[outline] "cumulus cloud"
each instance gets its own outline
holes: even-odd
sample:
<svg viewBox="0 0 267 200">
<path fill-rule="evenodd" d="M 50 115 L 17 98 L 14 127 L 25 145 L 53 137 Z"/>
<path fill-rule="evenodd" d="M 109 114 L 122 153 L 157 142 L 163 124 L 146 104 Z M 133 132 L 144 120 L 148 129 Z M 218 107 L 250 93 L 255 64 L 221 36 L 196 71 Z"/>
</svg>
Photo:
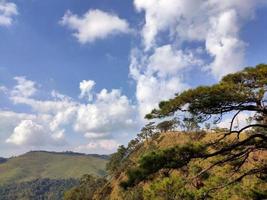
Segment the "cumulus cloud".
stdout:
<svg viewBox="0 0 267 200">
<path fill-rule="evenodd" d="M 81 44 L 93 42 L 98 39 L 103 39 L 111 35 L 122 33 L 128 33 L 130 30 L 128 22 L 125 20 L 120 18 L 116 15 L 112 13 L 108 13 L 97 9 L 93 10 L 88 10 L 83 16 L 79 17 L 78 15 L 74 14 L 69 11 L 67 11 L 60 22 L 61 25 L 66 26 L 71 29 L 75 31 L 73 34 L 78 40 Z"/>
<path fill-rule="evenodd" d="M 87 138 L 102 138 L 108 136 L 112 132 L 121 132 L 122 130 L 127 131 L 127 129 L 134 127 L 136 125 L 134 121 L 134 109 L 127 97 L 121 94 L 121 91 L 114 89 L 109 92 L 105 89 L 102 89 L 96 96 L 96 100 L 92 103 L 80 105 L 77 110 L 77 117 L 74 126 L 75 130 L 79 132 L 83 132 Z"/>
<path fill-rule="evenodd" d="M 252 19 L 257 8 L 267 2 L 260 0 L 240 0 L 232 1 L 210 0 L 205 1 L 201 0 L 154 0 L 148 1 L 138 0 L 134 0 L 134 5 L 137 12 L 144 13 L 145 19 L 140 32 L 142 39 L 142 45 L 132 50 L 130 69 L 130 76 L 136 81 L 136 97 L 140 116 L 142 117 L 156 107 L 161 100 L 172 98 L 175 93 L 182 91 L 190 86 L 185 79 L 187 72 L 193 73 L 197 70 L 208 71 L 207 76 L 212 75 L 215 79 L 219 79 L 224 75 L 241 69 L 245 62 L 245 51 L 247 45 L 240 36 L 240 32 L 244 23 L 248 20 Z"/>
<path fill-rule="evenodd" d="M 201 61 L 195 58 L 194 57 L 191 53 L 186 53 L 181 50 L 177 50 L 175 49 L 170 45 L 165 45 L 159 47 L 155 49 L 154 53 L 148 58 L 148 62 L 147 67 L 148 72 L 157 73 L 158 76 L 163 77 L 169 76 L 172 75 L 176 75 L 176 73 L 189 66 L 197 64 L 201 64 Z"/>
<path fill-rule="evenodd" d="M 237 70 L 241 68 L 244 63 L 245 50 L 246 44 L 240 39 L 238 35 L 239 31 L 239 26 L 237 20 L 237 12 L 233 9 L 224 12 L 216 18 L 211 20 L 211 30 L 207 35 L 206 44 L 206 48 L 209 54 L 214 57 L 214 61 L 209 65 L 212 73 L 218 78 L 222 76 Z"/>
<path fill-rule="evenodd" d="M 8 143 L 18 145 L 20 146 L 23 145 L 35 147 L 37 146 L 39 147 L 47 145 L 56 144 L 60 144 L 57 142 L 62 142 L 63 137 L 64 139 L 64 134 L 61 132 L 54 134 L 49 134 L 47 129 L 43 126 L 31 120 L 23 120 L 15 128 L 12 134 L 6 141 Z"/>
<path fill-rule="evenodd" d="M 92 101 L 93 100 L 93 96 L 91 92 L 92 92 L 93 87 L 95 86 L 95 82 L 92 80 L 82 80 L 84 81 L 80 82 L 80 90 L 81 92 L 79 97 L 82 98 L 87 97 L 89 101 Z"/>
<path fill-rule="evenodd" d="M 156 48 L 152 54 L 145 53 L 141 51 L 137 50 L 132 50 L 130 69 L 130 74 L 132 78 L 136 81 L 136 98 L 138 102 L 138 106 L 140 117 L 142 118 L 154 108 L 156 107 L 160 101 L 168 99 L 174 96 L 175 93 L 180 92 L 189 87 L 185 82 L 184 84 L 183 76 L 181 76 L 182 72 L 193 66 L 201 64 L 201 60 L 196 59 L 191 53 L 187 53 L 181 50 L 176 50 L 170 45 L 165 45 Z"/>
<path fill-rule="evenodd" d="M 205 1 L 199 0 L 172 0 L 168 1 L 162 0 L 154 0 L 148 1 L 138 0 L 134 0 L 134 4 L 138 12 L 145 12 L 145 20 L 141 34 L 143 38 L 143 41 L 146 51 L 157 47 L 161 36 L 164 32 L 164 35 L 168 34 L 170 43 L 179 42 L 177 43 L 201 41 L 205 44 L 204 48 L 213 60 L 209 63 L 203 66 L 211 71 L 215 78 L 219 78 L 225 74 L 239 70 L 245 62 L 244 58 L 246 45 L 244 41 L 240 38 L 240 31 L 244 22 L 252 18 L 256 9 L 267 2 L 266 1 L 260 0 L 240 0 L 232 1 L 210 0 Z M 183 48 L 179 44 L 178 49 Z"/>
<path fill-rule="evenodd" d="M 31 114 L 21 113 L 14 112 L 12 111 L 8 111 L 0 110 L 0 137 L 7 134 L 12 131 L 13 131 L 14 127 L 18 124 L 23 120 L 31 120 L 35 119 L 35 116 Z"/>
<path fill-rule="evenodd" d="M 103 89 L 99 92 L 93 93 L 94 97 L 88 103 L 82 103 L 56 91 L 52 91 L 49 100 L 38 100 L 36 96 L 32 96 L 38 91 L 29 89 L 35 87 L 36 83 L 24 78 L 16 78 L 17 84 L 13 88 L 9 95 L 11 101 L 15 104 L 22 104 L 30 107 L 33 113 L 31 114 L 22 114 L 14 112 L 0 112 L 7 119 L 14 122 L 11 127 L 13 127 L 12 133 L 6 138 L 6 143 L 21 146 L 31 146 L 35 147 L 46 146 L 56 146 L 60 144 L 65 144 L 68 142 L 66 138 L 66 131 L 76 134 L 80 134 L 90 144 L 96 143 L 97 150 L 106 149 L 113 149 L 109 147 L 104 148 L 105 144 L 109 146 L 116 146 L 111 138 L 116 135 L 120 138 L 120 134 L 127 133 L 136 129 L 137 122 L 135 108 L 131 101 L 117 89 L 113 89 L 110 91 Z M 89 82 L 93 88 L 95 81 L 81 81 L 81 92 L 85 91 L 84 95 L 91 95 L 88 83 Z M 32 92 L 25 93 L 25 88 Z M 16 120 L 11 119 L 14 115 Z M 2 120 L 0 118 L 0 126 Z M 107 141 L 111 141 L 110 145 Z"/>
<path fill-rule="evenodd" d="M 4 0 L 0 1 L 0 26 L 8 26 L 12 25 L 14 16 L 18 15 L 18 12 L 16 4 L 9 2 L 5 2 L 7 1 Z"/>
</svg>

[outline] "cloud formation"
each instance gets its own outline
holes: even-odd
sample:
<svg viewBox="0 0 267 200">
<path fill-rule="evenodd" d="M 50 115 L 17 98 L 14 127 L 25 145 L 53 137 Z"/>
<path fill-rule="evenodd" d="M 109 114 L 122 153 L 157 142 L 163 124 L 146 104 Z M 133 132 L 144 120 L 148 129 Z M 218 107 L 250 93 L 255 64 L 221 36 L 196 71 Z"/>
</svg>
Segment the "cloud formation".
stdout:
<svg viewBox="0 0 267 200">
<path fill-rule="evenodd" d="M 154 108 L 156 107 L 160 101 L 168 99 L 174 96 L 175 93 L 182 91 L 189 86 L 183 82 L 183 77 L 179 75 L 181 72 L 190 66 L 197 65 L 199 61 L 194 58 L 192 58 L 190 54 L 187 54 L 182 51 L 177 51 L 170 46 L 172 45 L 166 45 L 156 48 L 153 54 L 149 55 L 136 49 L 132 51 L 131 59 L 130 72 L 131 77 L 136 81 L 136 97 L 138 104 L 139 113 L 141 118 L 142 118 Z"/>
<path fill-rule="evenodd" d="M 244 65 L 245 50 L 246 46 L 244 40 L 243 42 L 239 35 L 240 31 L 244 22 L 252 18 L 256 9 L 265 3 L 266 5 L 266 1 L 258 0 L 240 0 L 232 1 L 210 0 L 205 1 L 199 0 L 172 0 L 168 1 L 162 0 L 154 0 L 148 1 L 138 0 L 134 0 L 134 4 L 138 12 L 145 12 L 145 20 L 141 34 L 143 38 L 143 42 L 146 51 L 158 47 L 159 45 L 162 34 L 168 34 L 170 44 L 178 43 L 178 49 L 182 49 L 181 44 L 184 42 L 204 42 L 204 48 L 211 57 L 212 61 L 204 65 L 217 79 L 226 74 L 239 70 Z"/>
<path fill-rule="evenodd" d="M 40 147 L 48 145 L 58 145 L 63 143 L 64 135 L 62 132 L 57 133 L 53 134 L 49 133 L 49 130 L 45 127 L 31 120 L 23 120 L 16 126 L 13 133 L 12 134 L 6 141 L 8 143 L 20 146 L 24 145 L 32 147 Z"/>
<path fill-rule="evenodd" d="M 197 71 L 205 71 L 208 77 L 211 75 L 218 80 L 224 75 L 240 70 L 244 66 L 245 60 L 245 51 L 247 45 L 240 36 L 240 32 L 244 23 L 245 22 L 252 19 L 257 8 L 266 3 L 266 1 L 258 0 L 240 0 L 232 1 L 210 0 L 205 1 L 201 0 L 153 0 L 149 1 L 139 0 L 133 0 L 135 8 L 138 13 L 144 13 L 145 18 L 140 31 L 140 35 L 142 39 L 142 44 L 134 47 L 131 54 L 130 75 L 136 83 L 136 95 L 140 116 L 142 117 L 156 107 L 160 101 L 171 98 L 177 93 L 192 86 L 186 82 L 185 78 L 188 72 L 193 74 Z"/>
<path fill-rule="evenodd" d="M 18 15 L 18 12 L 16 4 L 9 2 L 5 2 L 7 1 L 4 0 L 0 1 L 0 26 L 8 26 L 12 25 L 14 16 Z"/>
<path fill-rule="evenodd" d="M 112 138 L 116 135 L 118 137 L 122 134 L 135 131 L 137 124 L 136 113 L 134 107 L 126 96 L 122 94 L 120 90 L 114 89 L 110 91 L 103 89 L 99 92 L 94 93 L 94 99 L 93 97 L 86 103 L 82 103 L 71 98 L 56 91 L 52 91 L 49 100 L 38 100 L 35 96 L 38 90 L 34 81 L 28 80 L 24 77 L 16 77 L 17 84 L 13 88 L 7 95 L 13 103 L 27 106 L 32 110 L 32 114 L 0 111 L 0 124 L 5 123 L 10 125 L 7 130 L 13 127 L 13 132 L 9 134 L 5 141 L 6 143 L 22 147 L 33 147 L 52 146 L 65 145 L 69 142 L 66 138 L 66 129 L 73 134 L 80 134 L 84 139 L 84 141 L 88 141 L 88 146 L 78 148 L 85 150 L 113 149 L 118 146 L 118 142 Z M 80 83 L 81 91 L 85 91 L 84 95 L 91 95 L 92 86 L 96 83 L 90 80 L 85 80 Z M 91 146 L 95 146 L 95 148 L 87 148 Z M 73 147 L 75 150 L 79 147 Z"/>
<path fill-rule="evenodd" d="M 77 38 L 79 42 L 83 44 L 87 43 L 91 43 L 98 39 L 103 39 L 109 36 L 118 34 L 123 33 L 129 33 L 130 29 L 127 21 L 118 17 L 118 16 L 112 13 L 108 13 L 97 9 L 93 10 L 88 10 L 83 16 L 79 17 L 79 16 L 68 11 L 65 14 L 62 18 L 60 22 L 61 25 L 65 26 L 74 31 L 73 35 Z"/>
</svg>

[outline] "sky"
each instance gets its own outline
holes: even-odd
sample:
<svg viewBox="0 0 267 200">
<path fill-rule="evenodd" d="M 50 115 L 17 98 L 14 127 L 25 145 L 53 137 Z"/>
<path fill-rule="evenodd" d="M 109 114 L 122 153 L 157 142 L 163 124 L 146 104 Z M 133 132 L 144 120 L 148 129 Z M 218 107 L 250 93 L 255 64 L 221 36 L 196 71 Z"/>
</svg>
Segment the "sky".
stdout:
<svg viewBox="0 0 267 200">
<path fill-rule="evenodd" d="M 175 93 L 201 85 L 215 84 L 224 75 L 238 71 L 247 66 L 253 66 L 267 61 L 267 0 L 261 0 L 96 0 L 45 0 L 0 0 L 0 156 L 5 157 L 15 156 L 31 150 L 70 151 L 89 153 L 109 154 L 115 151 L 119 145 L 126 144 L 134 137 L 145 123 L 144 115 L 157 107 L 159 102 L 173 97 Z"/>
</svg>

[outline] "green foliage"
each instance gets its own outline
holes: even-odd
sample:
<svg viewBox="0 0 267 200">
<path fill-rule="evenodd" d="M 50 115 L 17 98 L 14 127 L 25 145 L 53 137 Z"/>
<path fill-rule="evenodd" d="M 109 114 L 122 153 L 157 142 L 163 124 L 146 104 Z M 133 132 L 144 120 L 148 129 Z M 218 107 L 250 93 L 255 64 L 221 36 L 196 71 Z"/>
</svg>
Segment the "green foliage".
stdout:
<svg viewBox="0 0 267 200">
<path fill-rule="evenodd" d="M 147 124 L 141 129 L 141 131 L 138 135 L 138 136 L 140 139 L 141 140 L 146 140 L 148 143 L 148 139 L 152 137 L 155 132 L 155 127 L 154 123 L 155 124 L 154 122 L 151 122 Z"/>
<path fill-rule="evenodd" d="M 203 146 L 196 144 L 189 144 L 182 146 L 178 146 L 162 150 L 153 151 L 141 157 L 139 161 L 139 167 L 128 170 L 127 174 L 128 176 L 128 180 L 121 183 L 121 186 L 124 188 L 132 187 L 142 181 L 148 179 L 150 175 L 155 173 L 162 169 L 175 169 L 180 168 L 188 164 L 191 160 L 199 155 L 204 153 L 207 150 Z"/>
<path fill-rule="evenodd" d="M 174 130 L 176 128 L 178 121 L 177 123 L 176 119 L 172 119 L 174 120 L 169 120 L 161 122 L 158 124 L 157 124 L 156 128 L 160 130 L 162 132 L 166 132 L 172 130 Z"/>
<path fill-rule="evenodd" d="M 106 174 L 105 166 L 108 160 L 100 157 L 80 154 L 61 153 L 43 152 L 30 152 L 21 156 L 15 157 L 9 159 L 5 162 L 0 165 L 0 185 L 3 184 L 22 182 L 30 181 L 39 178 L 61 179 L 74 178 L 79 179 L 82 175 L 86 174 L 90 174 L 98 176 L 102 176 Z"/>
<path fill-rule="evenodd" d="M 103 178 L 97 178 L 90 175 L 85 175 L 81 178 L 79 186 L 73 188 L 65 193 L 64 198 L 64 200 L 92 200 L 97 190 L 101 188 L 106 182 L 107 181 Z"/>
<path fill-rule="evenodd" d="M 246 68 L 242 71 L 232 74 L 226 75 L 219 83 L 209 86 L 202 86 L 184 91 L 180 94 L 176 94 L 175 98 L 165 101 L 159 103 L 159 109 L 154 109 L 151 113 L 146 116 L 147 119 L 169 117 L 179 111 L 179 116 L 183 115 L 182 123 L 189 130 L 196 130 L 199 128 L 198 124 L 213 120 L 215 124 L 221 121 L 224 114 L 232 114 L 232 118 L 229 130 L 225 130 L 224 136 L 219 138 L 206 146 L 213 150 L 204 154 L 198 154 L 199 159 L 215 158 L 216 162 L 209 168 L 209 170 L 217 166 L 221 167 L 228 164 L 232 165 L 231 173 L 242 172 L 239 177 L 229 178 L 227 185 L 225 182 L 225 187 L 236 182 L 241 181 L 244 177 L 256 174 L 260 176 L 267 174 L 267 165 L 266 158 L 263 158 L 263 161 L 259 161 L 249 168 L 244 169 L 244 166 L 248 161 L 252 153 L 266 152 L 267 148 L 267 108 L 266 104 L 267 86 L 267 64 L 256 65 L 256 68 L 250 67 Z M 239 127 L 233 127 L 234 121 L 241 112 L 250 112 L 254 116 L 249 120 L 250 124 L 239 129 Z"/>
<path fill-rule="evenodd" d="M 33 181 L 15 184 L 15 183 L 8 185 L 0 186 L 0 199 L 3 200 L 45 200 L 43 199 L 59 200 L 63 199 L 64 192 L 69 189 L 77 185 L 78 185 L 78 180 L 74 179 L 63 179 L 59 180 L 47 179 L 38 179 Z"/>
<path fill-rule="evenodd" d="M 186 183 L 186 180 L 182 178 L 175 176 L 172 177 L 169 177 L 163 178 L 152 183 L 147 190 L 144 191 L 144 199 L 147 200 L 152 200 L 150 199 L 157 200 L 181 200 L 179 199 L 186 200 L 196 200 L 195 196 L 197 196 L 191 191 L 193 190 L 184 187 Z"/>
<path fill-rule="evenodd" d="M 144 196 L 143 187 L 139 186 L 132 188 L 130 188 L 126 191 L 122 191 L 122 193 L 120 194 L 123 200 L 143 200 L 144 198 Z"/>
<path fill-rule="evenodd" d="M 119 170 L 120 167 L 127 153 L 127 148 L 125 148 L 122 144 L 118 149 L 116 153 L 112 154 L 110 158 L 108 164 L 107 162 L 106 168 L 110 173 L 114 173 Z"/>
<path fill-rule="evenodd" d="M 249 196 L 252 198 L 250 199 L 257 200 L 267 199 L 267 190 L 262 191 L 257 188 L 255 188 L 251 190 Z"/>
</svg>

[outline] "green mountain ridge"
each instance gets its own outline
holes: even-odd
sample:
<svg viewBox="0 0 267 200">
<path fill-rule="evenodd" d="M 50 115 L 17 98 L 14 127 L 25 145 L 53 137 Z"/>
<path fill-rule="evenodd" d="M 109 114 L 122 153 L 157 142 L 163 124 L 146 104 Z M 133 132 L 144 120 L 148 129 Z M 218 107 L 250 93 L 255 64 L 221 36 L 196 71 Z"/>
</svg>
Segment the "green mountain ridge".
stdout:
<svg viewBox="0 0 267 200">
<path fill-rule="evenodd" d="M 105 167 L 108 160 L 107 161 L 108 156 L 95 154 L 91 155 L 83 154 L 72 152 L 59 152 L 37 151 L 32 151 L 16 157 L 12 157 L 8 159 L 0 159 L 0 185 L 8 184 L 13 183 L 18 183 L 47 178 L 52 179 L 67 179 L 71 178 L 78 179 L 85 174 L 90 174 L 94 176 L 102 176 L 106 175 Z"/>
</svg>

